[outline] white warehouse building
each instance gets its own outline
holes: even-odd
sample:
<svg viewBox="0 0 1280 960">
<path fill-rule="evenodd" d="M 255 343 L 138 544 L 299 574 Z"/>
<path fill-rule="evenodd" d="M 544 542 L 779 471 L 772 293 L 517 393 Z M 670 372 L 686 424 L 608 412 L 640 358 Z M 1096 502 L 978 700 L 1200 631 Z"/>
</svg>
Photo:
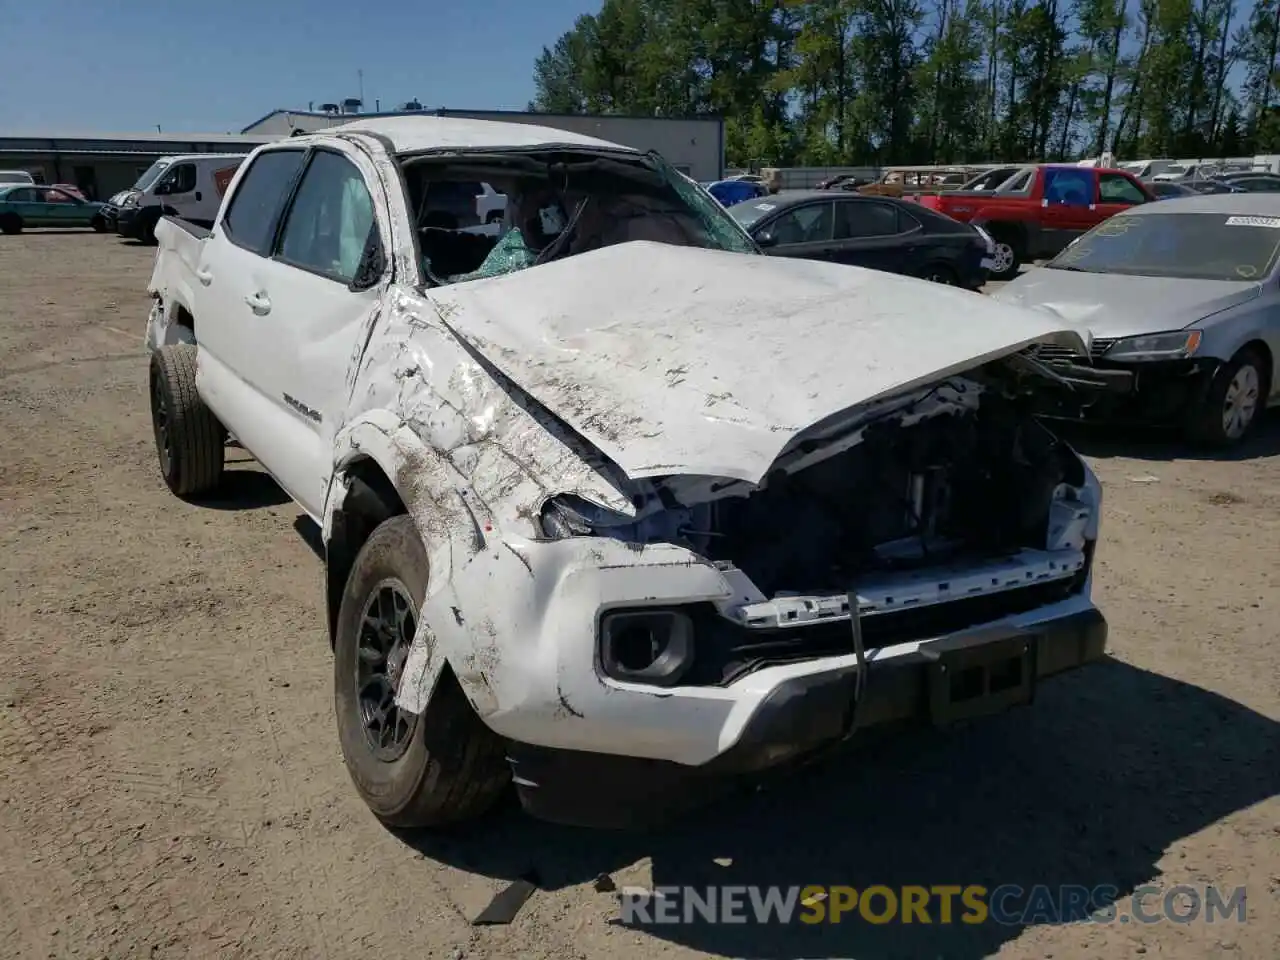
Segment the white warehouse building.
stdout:
<svg viewBox="0 0 1280 960">
<path fill-rule="evenodd" d="M 724 126 L 722 118 L 715 116 L 685 118 L 643 117 L 616 115 L 551 114 L 515 111 L 479 111 L 443 109 L 414 109 L 372 113 L 277 109 L 242 129 L 242 135 L 287 137 L 299 132 L 310 132 L 358 119 L 389 116 L 422 115 L 536 124 L 594 137 L 642 150 L 655 150 L 682 172 L 701 182 L 721 179 L 724 169 Z"/>
<path fill-rule="evenodd" d="M 102 200 L 129 187 L 158 157 L 199 153 L 247 152 L 262 143 L 355 120 L 374 117 L 413 115 L 457 117 L 543 125 L 611 141 L 642 150 L 656 150 L 678 169 L 695 179 L 705 181 L 720 179 L 724 169 L 724 124 L 720 117 L 674 118 L 544 114 L 510 111 L 479 111 L 403 109 L 389 112 L 362 113 L 356 101 L 346 101 L 342 106 L 325 104 L 327 111 L 274 110 L 237 133 L 137 133 L 133 134 L 0 131 L 0 169 L 22 169 L 32 174 L 37 183 L 70 183 L 80 188 L 89 198 Z"/>
</svg>

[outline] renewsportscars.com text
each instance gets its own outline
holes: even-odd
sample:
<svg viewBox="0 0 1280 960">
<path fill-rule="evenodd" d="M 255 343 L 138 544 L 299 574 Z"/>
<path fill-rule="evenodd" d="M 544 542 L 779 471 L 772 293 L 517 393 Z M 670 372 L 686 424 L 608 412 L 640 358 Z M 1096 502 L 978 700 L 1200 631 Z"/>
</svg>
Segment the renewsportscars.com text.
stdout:
<svg viewBox="0 0 1280 960">
<path fill-rule="evenodd" d="M 1243 923 L 1246 919 L 1246 895 L 1243 886 L 1230 889 L 1209 885 L 1141 886 L 1123 898 L 1116 887 L 1073 885 L 1024 887 L 1012 884 L 989 888 L 981 885 L 885 886 L 749 886 L 624 888 L 620 893 L 621 922 L 630 925 L 713 923 L 808 924 L 855 922 L 875 924 L 986 924 L 1018 925 L 1078 922 L 1111 923 Z"/>
</svg>

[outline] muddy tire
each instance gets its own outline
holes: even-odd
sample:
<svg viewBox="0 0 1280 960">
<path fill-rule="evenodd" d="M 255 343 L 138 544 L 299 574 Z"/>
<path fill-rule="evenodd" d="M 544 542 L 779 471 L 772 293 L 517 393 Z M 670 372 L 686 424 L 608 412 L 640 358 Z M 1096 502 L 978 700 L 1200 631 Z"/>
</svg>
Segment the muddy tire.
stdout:
<svg viewBox="0 0 1280 960">
<path fill-rule="evenodd" d="M 153 429 L 161 472 L 167 486 L 177 497 L 188 498 L 210 492 L 218 486 L 224 469 L 225 430 L 200 397 L 196 388 L 196 345 L 176 344 L 163 347 L 153 353 L 150 366 L 150 389 Z"/>
<path fill-rule="evenodd" d="M 1193 442 L 1213 448 L 1224 449 L 1235 445 L 1251 435 L 1265 408 L 1272 372 L 1266 357 L 1255 348 L 1246 346 L 1217 371 L 1202 403 L 1190 413 L 1187 425 L 1188 436 Z"/>
<path fill-rule="evenodd" d="M 0 216 L 0 233 L 11 235 L 21 233 L 23 226 L 23 221 L 19 215 L 11 213 Z"/>
<path fill-rule="evenodd" d="M 350 777 L 366 805 L 385 825 L 402 828 L 440 827 L 475 819 L 488 811 L 505 791 L 511 776 L 504 743 L 478 718 L 453 675 L 446 671 L 422 714 L 417 716 L 396 709 L 394 699 L 430 576 L 426 549 L 411 518 L 401 514 L 380 524 L 358 552 L 342 597 L 336 629 L 334 656 L 335 711 L 342 752 Z"/>
</svg>

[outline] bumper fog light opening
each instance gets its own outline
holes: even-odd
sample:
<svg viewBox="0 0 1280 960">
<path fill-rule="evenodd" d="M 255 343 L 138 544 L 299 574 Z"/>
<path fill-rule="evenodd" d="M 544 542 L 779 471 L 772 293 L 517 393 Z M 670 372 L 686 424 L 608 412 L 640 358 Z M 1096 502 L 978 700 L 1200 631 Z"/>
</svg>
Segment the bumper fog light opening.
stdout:
<svg viewBox="0 0 1280 960">
<path fill-rule="evenodd" d="M 692 666 L 694 649 L 692 621 L 686 614 L 674 611 L 645 611 L 607 614 L 601 623 L 601 659 L 604 673 L 617 680 L 665 686 L 676 686 Z"/>
</svg>

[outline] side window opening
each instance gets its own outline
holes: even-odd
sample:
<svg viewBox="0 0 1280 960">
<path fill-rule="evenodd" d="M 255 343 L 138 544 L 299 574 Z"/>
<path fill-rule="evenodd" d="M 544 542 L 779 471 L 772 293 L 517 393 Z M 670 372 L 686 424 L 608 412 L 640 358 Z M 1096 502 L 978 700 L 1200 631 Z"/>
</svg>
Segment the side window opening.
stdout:
<svg viewBox="0 0 1280 960">
<path fill-rule="evenodd" d="M 891 236 L 910 228 L 900 224 L 897 208 L 885 203 L 873 201 L 851 201 L 838 204 L 839 212 L 836 223 L 836 239 L 856 239 Z"/>
<path fill-rule="evenodd" d="M 359 168 L 347 159 L 333 152 L 322 150 L 315 153 L 305 172 L 287 216 L 280 241 L 278 255 L 281 260 L 345 284 L 350 284 L 356 275 L 372 230 L 376 228 L 372 199 Z"/>
<path fill-rule="evenodd" d="M 1145 202 L 1146 198 L 1138 187 L 1127 178 L 1118 174 L 1104 174 L 1100 175 L 1099 185 L 1100 189 L 1100 197 L 1103 202 L 1115 203 L 1138 204 Z"/>
<path fill-rule="evenodd" d="M 1051 168 L 1045 171 L 1044 180 L 1044 198 L 1051 205 L 1086 206 L 1093 202 L 1094 190 L 1094 178 L 1092 172 L 1085 169 Z"/>
<path fill-rule="evenodd" d="M 259 154 L 239 184 L 222 221 L 222 230 L 233 243 L 261 256 L 269 256 L 277 222 L 305 156 L 304 150 L 289 150 L 271 150 Z"/>
<path fill-rule="evenodd" d="M 833 203 L 821 203 L 802 206 L 786 212 L 777 217 L 764 231 L 778 246 L 786 245 L 828 241 L 833 237 Z"/>
</svg>

